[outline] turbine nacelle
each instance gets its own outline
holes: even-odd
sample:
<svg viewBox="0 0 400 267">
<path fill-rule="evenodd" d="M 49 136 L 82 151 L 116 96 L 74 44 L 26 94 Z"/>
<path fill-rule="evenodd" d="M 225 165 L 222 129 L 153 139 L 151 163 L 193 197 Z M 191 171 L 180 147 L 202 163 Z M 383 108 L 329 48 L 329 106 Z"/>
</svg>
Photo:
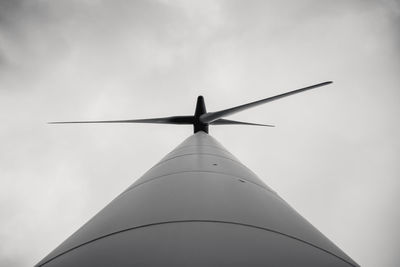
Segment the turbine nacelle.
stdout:
<svg viewBox="0 0 400 267">
<path fill-rule="evenodd" d="M 248 125 L 259 126 L 274 127 L 274 125 L 252 123 L 223 119 L 223 117 L 229 116 L 247 109 L 283 98 L 289 96 L 309 90 L 330 84 L 332 81 L 325 82 L 302 88 L 285 93 L 263 99 L 238 106 L 227 109 L 214 112 L 207 112 L 205 102 L 203 96 L 198 96 L 196 106 L 195 112 L 193 116 L 178 116 L 155 118 L 145 119 L 123 120 L 90 121 L 77 121 L 55 122 L 48 122 L 51 124 L 84 123 L 144 123 L 167 124 L 176 124 L 193 125 L 194 133 L 201 131 L 208 133 L 209 129 L 209 125 Z"/>
</svg>

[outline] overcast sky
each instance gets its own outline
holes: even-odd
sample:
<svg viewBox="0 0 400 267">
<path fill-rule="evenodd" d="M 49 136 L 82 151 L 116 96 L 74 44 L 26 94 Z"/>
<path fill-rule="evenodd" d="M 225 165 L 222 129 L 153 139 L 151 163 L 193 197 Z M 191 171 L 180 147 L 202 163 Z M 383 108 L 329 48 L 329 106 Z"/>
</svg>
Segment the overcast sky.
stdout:
<svg viewBox="0 0 400 267">
<path fill-rule="evenodd" d="M 172 149 L 192 133 L 190 126 L 140 125 L 46 125 L 51 120 L 123 119 L 193 114 L 197 95 L 204 95 L 208 110 L 218 110 L 327 80 L 333 80 L 334 84 L 246 111 L 229 118 L 278 125 L 273 129 L 241 126 L 211 126 L 210 133 L 323 233 L 363 267 L 396 267 L 400 265 L 400 193 L 400 124 L 400 3 L 395 0 L 362 0 L 324 1 L 318 0 L 280 1 L 168 1 L 102 1 L 0 0 L 0 266 L 31 266 L 40 260 Z"/>
</svg>

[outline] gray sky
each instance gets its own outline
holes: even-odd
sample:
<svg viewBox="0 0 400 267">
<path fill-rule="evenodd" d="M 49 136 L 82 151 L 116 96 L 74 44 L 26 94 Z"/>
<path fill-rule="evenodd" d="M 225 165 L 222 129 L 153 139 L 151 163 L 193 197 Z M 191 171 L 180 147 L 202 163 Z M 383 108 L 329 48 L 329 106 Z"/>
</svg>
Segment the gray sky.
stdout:
<svg viewBox="0 0 400 267">
<path fill-rule="evenodd" d="M 277 125 L 275 129 L 237 126 L 214 126 L 209 132 L 286 200 L 301 214 L 363 267 L 399 267 L 400 225 L 400 193 L 400 128 L 399 123 L 400 101 L 400 5 L 398 1 L 321 1 L 313 0 L 291 1 L 168 1 L 100 1 L 0 0 L 0 266 L 32 266 L 59 244 L 191 133 L 191 127 L 146 125 L 87 125 L 51 126 L 44 123 L 53 120 L 100 119 L 122 119 L 193 114 L 196 95 L 204 95 L 208 110 L 218 110 L 327 80 L 333 80 L 335 84 L 234 115 L 230 118 Z"/>
</svg>

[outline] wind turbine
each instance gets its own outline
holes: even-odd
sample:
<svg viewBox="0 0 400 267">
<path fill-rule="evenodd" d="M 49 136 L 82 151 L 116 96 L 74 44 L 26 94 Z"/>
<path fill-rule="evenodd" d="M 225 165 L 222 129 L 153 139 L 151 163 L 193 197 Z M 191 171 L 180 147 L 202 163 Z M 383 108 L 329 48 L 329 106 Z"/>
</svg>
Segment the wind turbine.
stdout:
<svg viewBox="0 0 400 267">
<path fill-rule="evenodd" d="M 203 96 L 198 97 L 194 115 L 128 120 L 50 122 L 54 124 L 77 123 L 137 123 L 182 124 L 193 125 L 194 133 L 168 154 L 159 162 L 41 261 L 37 266 L 200 266 L 278 266 L 282 267 L 297 266 L 360 266 L 355 262 L 301 216 L 250 170 L 212 137 L 208 134 L 210 125 L 240 124 L 272 127 L 273 125 L 249 123 L 224 119 L 225 117 L 250 108 L 332 83 L 328 81 L 231 108 L 214 112 L 207 112 Z"/>
</svg>

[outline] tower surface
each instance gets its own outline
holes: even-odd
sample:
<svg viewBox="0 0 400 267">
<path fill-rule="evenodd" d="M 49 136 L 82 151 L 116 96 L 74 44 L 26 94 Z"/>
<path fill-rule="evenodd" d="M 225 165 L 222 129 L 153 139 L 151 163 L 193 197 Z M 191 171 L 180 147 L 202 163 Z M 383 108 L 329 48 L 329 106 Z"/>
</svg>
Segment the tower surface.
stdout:
<svg viewBox="0 0 400 267">
<path fill-rule="evenodd" d="M 303 266 L 314 267 L 329 266 L 346 267 L 358 265 L 315 228 L 303 218 L 253 173 L 209 135 L 200 131 L 188 138 L 146 173 L 40 262 L 36 266 L 97 266 L 247 266 L 265 266 L 294 267 Z"/>
</svg>

